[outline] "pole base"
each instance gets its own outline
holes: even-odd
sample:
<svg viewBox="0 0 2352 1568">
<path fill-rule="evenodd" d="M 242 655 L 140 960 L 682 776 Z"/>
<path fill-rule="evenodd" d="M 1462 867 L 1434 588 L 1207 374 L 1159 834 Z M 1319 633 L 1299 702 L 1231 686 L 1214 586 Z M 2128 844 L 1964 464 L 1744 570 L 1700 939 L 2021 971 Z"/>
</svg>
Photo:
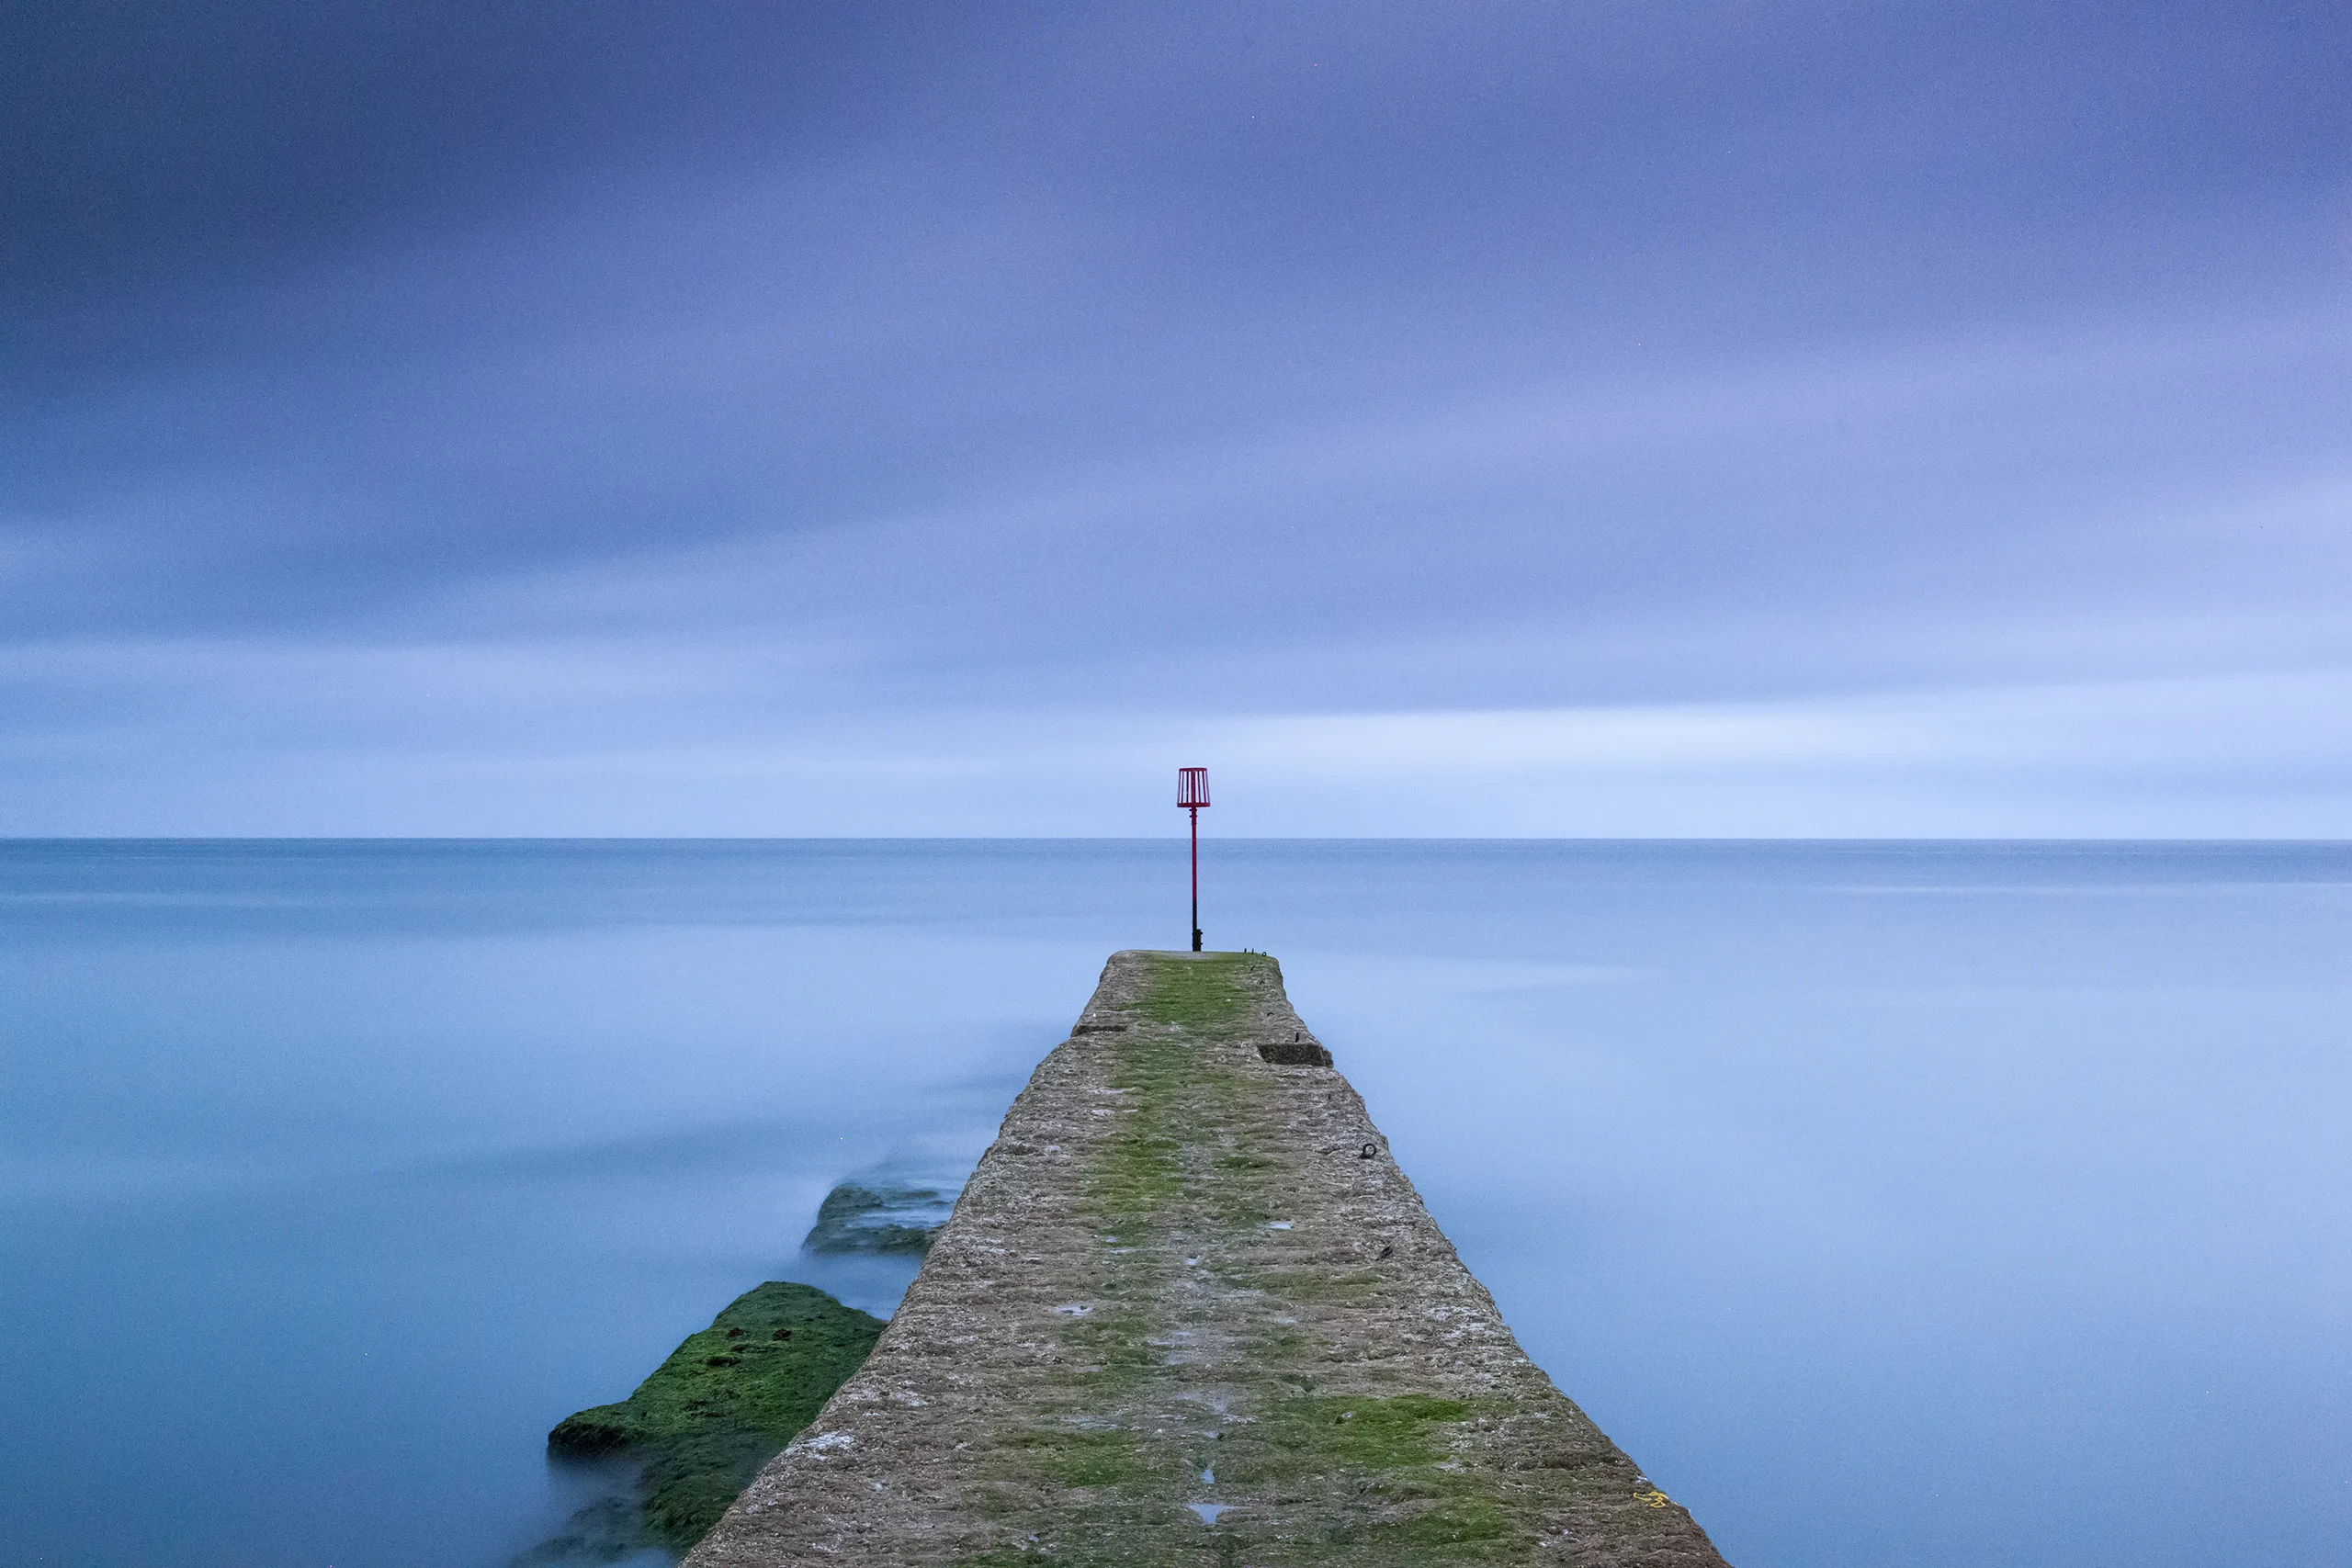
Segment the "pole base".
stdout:
<svg viewBox="0 0 2352 1568">
<path fill-rule="evenodd" d="M 1192 951 L 1198 953 L 1203 951 L 1203 932 L 1195 927 L 1192 934 Z"/>
</svg>

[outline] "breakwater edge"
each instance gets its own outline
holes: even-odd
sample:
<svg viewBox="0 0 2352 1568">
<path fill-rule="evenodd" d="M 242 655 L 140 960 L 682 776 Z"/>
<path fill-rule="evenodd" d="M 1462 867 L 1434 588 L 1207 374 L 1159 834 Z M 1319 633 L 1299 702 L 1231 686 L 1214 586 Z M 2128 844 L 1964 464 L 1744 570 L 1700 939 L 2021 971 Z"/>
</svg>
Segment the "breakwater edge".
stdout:
<svg viewBox="0 0 2352 1568">
<path fill-rule="evenodd" d="M 1429 1215 L 1356 1094 L 1291 1007 L 1269 956 L 1127 952 L 1114 955 L 1071 1036 L 1046 1057 L 1015 1102 L 875 1351 L 689 1554 L 690 1568 L 826 1562 L 1283 1564 L 1511 1562 L 1695 1567 L 1722 1562 L 1702 1529 L 1532 1363 Z"/>
</svg>

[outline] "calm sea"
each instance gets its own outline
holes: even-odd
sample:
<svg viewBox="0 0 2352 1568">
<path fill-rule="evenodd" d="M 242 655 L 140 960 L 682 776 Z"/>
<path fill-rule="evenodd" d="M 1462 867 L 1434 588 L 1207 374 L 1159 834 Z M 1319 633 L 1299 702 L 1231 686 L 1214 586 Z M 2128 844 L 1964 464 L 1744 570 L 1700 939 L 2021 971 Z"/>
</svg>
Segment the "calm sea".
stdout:
<svg viewBox="0 0 2352 1568">
<path fill-rule="evenodd" d="M 2337 1568 L 2352 1543 L 2352 845 L 1247 841 L 1205 850 L 1209 944 L 1271 951 L 1445 1226 L 1540 1362 L 1746 1567 Z M 1065 1033 L 1110 950 L 1184 941 L 1181 841 L 0 842 L 0 1561 L 110 1568 L 491 1568 L 545 1536 L 579 1499 L 543 1461 L 543 1432 L 572 1408 L 616 1398 L 737 1292 L 768 1278 L 807 1279 L 887 1312 L 908 1270 L 817 1264 L 796 1248 L 828 1186 L 860 1170 L 967 1168 L 1031 1066 Z"/>
</svg>

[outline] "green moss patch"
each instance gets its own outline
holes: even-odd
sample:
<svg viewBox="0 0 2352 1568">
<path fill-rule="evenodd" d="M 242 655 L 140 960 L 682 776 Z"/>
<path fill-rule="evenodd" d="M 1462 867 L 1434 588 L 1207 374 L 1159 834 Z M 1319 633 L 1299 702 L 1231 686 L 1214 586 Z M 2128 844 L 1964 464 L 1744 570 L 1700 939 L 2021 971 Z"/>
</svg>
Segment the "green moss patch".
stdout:
<svg viewBox="0 0 2352 1568">
<path fill-rule="evenodd" d="M 1269 1476 L 1286 1478 L 1293 1473 L 1322 1473 L 1340 1469 L 1364 1472 L 1389 1471 L 1436 1464 L 1446 1457 L 1443 1428 L 1466 1419 L 1472 1411 L 1464 1402 L 1409 1393 L 1392 1397 L 1312 1395 L 1291 1398 L 1273 1404 L 1259 1420 L 1255 1435 L 1267 1451 L 1262 1461 Z"/>
<path fill-rule="evenodd" d="M 691 1336 L 624 1402 L 582 1410 L 556 1426 L 548 1438 L 551 1453 L 582 1459 L 618 1455 L 640 1461 L 645 1538 L 677 1548 L 689 1547 L 710 1529 L 763 1464 L 808 1422 L 868 1355 L 885 1325 L 808 1285 L 770 1281 L 745 1293 L 719 1314 L 708 1328 Z"/>
<path fill-rule="evenodd" d="M 1062 1483 L 1077 1486 L 1162 1487 L 1179 1490 L 1189 1477 L 1166 1451 L 1140 1443 L 1133 1434 L 1121 1430 L 1094 1432 L 1042 1430 L 1024 1433 L 1016 1442 L 1038 1471 Z"/>
<path fill-rule="evenodd" d="M 1218 1475 L 1240 1488 L 1329 1496 L 1326 1548 L 1344 1548 L 1349 1560 L 1373 1565 L 1519 1561 L 1531 1544 L 1490 1476 L 1459 1464 L 1453 1439 L 1477 1411 L 1467 1402 L 1420 1394 L 1386 1396 L 1307 1394 L 1261 1405 L 1257 1419 L 1231 1429 L 1219 1447 Z"/>
<path fill-rule="evenodd" d="M 1369 1269 L 1333 1273 L 1299 1269 L 1260 1271 L 1238 1276 L 1236 1281 L 1297 1303 L 1331 1303 L 1360 1305 L 1370 1302 L 1380 1291 L 1385 1282 L 1382 1276 Z"/>
<path fill-rule="evenodd" d="M 1094 1401 L 1115 1398 L 1164 1373 L 1165 1353 L 1150 1341 L 1154 1320 L 1142 1311 L 1113 1305 L 1064 1326 L 1060 1337 L 1072 1360 L 1058 1375 Z"/>
<path fill-rule="evenodd" d="M 1223 953 L 1190 958 L 1151 956 L 1151 981 L 1139 1007 L 1143 1016 L 1151 1021 L 1180 1026 L 1189 1031 L 1231 1030 L 1243 1021 L 1251 998 L 1244 977 L 1262 972 L 1272 962 L 1262 954 Z"/>
</svg>

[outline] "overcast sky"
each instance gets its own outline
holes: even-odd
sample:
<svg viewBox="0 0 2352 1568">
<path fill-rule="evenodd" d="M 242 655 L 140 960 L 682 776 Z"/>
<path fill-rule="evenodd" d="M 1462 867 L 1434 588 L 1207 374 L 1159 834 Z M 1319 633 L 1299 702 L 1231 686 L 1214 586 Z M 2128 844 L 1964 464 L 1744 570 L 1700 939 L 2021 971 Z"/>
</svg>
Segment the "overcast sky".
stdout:
<svg viewBox="0 0 2352 1568">
<path fill-rule="evenodd" d="M 2312 3 L 1607 3 L 857 4 L 35 0 L 0 11 L 0 831 L 17 833 L 1069 834 L 1174 832 L 1173 768 L 1209 765 L 1226 834 L 2352 835 L 2352 8 Z"/>
</svg>

